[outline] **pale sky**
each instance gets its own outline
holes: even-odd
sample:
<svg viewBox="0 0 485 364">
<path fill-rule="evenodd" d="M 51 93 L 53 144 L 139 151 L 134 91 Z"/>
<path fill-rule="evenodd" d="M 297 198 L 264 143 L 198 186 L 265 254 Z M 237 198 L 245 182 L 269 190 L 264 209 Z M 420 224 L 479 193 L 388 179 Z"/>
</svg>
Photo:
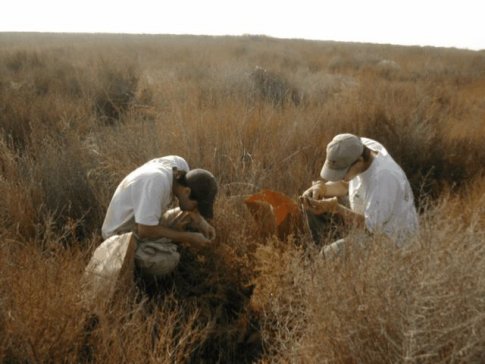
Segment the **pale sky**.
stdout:
<svg viewBox="0 0 485 364">
<path fill-rule="evenodd" d="M 199 0 L 134 0 L 130 1 L 120 0 L 0 0 L 0 31 L 81 32 L 222 35 L 241 35 L 245 34 L 264 35 L 280 38 L 300 38 L 305 39 L 435 46 L 465 48 L 477 50 L 485 48 L 485 2 L 481 0 L 361 0 L 320 0 L 269 1 L 261 0 Z"/>
</svg>

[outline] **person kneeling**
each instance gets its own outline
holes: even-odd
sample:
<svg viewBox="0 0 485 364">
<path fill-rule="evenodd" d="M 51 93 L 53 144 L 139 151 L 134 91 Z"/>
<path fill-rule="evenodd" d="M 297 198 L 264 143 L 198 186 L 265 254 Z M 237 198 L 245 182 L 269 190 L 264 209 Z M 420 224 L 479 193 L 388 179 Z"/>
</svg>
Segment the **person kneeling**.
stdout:
<svg viewBox="0 0 485 364">
<path fill-rule="evenodd" d="M 404 172 L 380 143 L 368 138 L 361 138 L 351 134 L 339 134 L 327 145 L 326 154 L 326 159 L 320 174 L 321 179 L 317 181 L 299 197 L 305 210 L 309 216 L 309 224 L 312 231 L 319 231 L 319 219 L 313 217 L 328 213 L 340 216 L 345 224 L 365 230 L 371 233 L 382 233 L 392 240 L 398 247 L 403 247 L 418 230 L 418 220 L 412 191 L 408 180 Z M 345 239 L 341 239 L 323 248 L 323 253 L 330 255 L 341 252 L 345 244 Z M 340 204 L 338 198 L 348 197 L 350 207 Z"/>
<path fill-rule="evenodd" d="M 144 278 L 158 279 L 168 275 L 175 270 L 180 260 L 177 244 L 181 243 L 197 247 L 208 245 L 215 237 L 215 228 L 205 220 L 213 218 L 213 206 L 218 188 L 215 178 L 209 171 L 202 169 L 190 170 L 186 161 L 178 156 L 168 156 L 151 160 L 133 171 L 124 178 L 118 186 L 110 202 L 102 228 L 103 239 L 107 239 L 112 236 L 132 232 L 136 240 L 135 267 Z M 175 198 L 180 207 L 169 210 Z"/>
</svg>

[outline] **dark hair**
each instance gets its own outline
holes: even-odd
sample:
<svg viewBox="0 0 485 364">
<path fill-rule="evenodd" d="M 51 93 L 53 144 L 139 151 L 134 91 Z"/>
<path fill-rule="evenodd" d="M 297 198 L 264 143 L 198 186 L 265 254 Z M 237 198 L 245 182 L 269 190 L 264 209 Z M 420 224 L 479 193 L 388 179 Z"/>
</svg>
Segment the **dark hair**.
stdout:
<svg viewBox="0 0 485 364">
<path fill-rule="evenodd" d="M 176 183 L 184 187 L 188 187 L 191 188 L 191 192 L 189 196 L 189 199 L 193 200 L 197 200 L 199 196 L 197 196 L 197 192 L 195 191 L 194 186 L 191 186 L 188 180 L 187 175 L 188 172 L 179 169 L 175 175 L 175 179 Z"/>
<path fill-rule="evenodd" d="M 186 182 L 191 191 L 189 199 L 197 201 L 197 208 L 203 217 L 208 218 L 213 218 L 213 207 L 218 188 L 215 178 L 209 171 L 203 169 L 197 168 L 188 172 L 186 176 Z"/>
<path fill-rule="evenodd" d="M 370 160 L 371 156 L 371 149 L 370 149 L 364 145 L 364 149 L 363 150 L 362 155 L 361 155 L 364 161 L 364 162 L 368 162 Z"/>
<path fill-rule="evenodd" d="M 177 170 L 177 172 L 179 172 L 174 175 L 175 179 L 176 182 L 180 185 L 184 187 L 189 187 L 188 184 L 186 176 L 187 172 L 182 170 Z"/>
</svg>

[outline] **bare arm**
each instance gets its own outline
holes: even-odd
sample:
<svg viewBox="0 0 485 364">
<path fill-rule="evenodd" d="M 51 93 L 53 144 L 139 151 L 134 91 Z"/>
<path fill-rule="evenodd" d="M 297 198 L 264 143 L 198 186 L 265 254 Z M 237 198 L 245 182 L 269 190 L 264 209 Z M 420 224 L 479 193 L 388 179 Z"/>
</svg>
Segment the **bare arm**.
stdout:
<svg viewBox="0 0 485 364">
<path fill-rule="evenodd" d="M 318 200 L 323 198 L 340 197 L 346 196 L 348 193 L 348 183 L 343 181 L 331 182 L 325 182 L 320 180 L 318 181 L 313 181 L 312 186 L 303 193 L 301 197 L 305 198 L 307 197 L 312 198 Z"/>
<path fill-rule="evenodd" d="M 327 182 L 323 184 L 324 188 L 323 187 L 324 193 L 323 197 L 327 198 L 334 197 L 340 197 L 347 196 L 348 192 L 348 182 L 342 181 L 339 181 L 335 182 Z"/>
<path fill-rule="evenodd" d="M 216 236 L 216 232 L 213 226 L 207 222 L 202 215 L 201 215 L 197 212 L 190 212 L 190 216 L 192 221 L 192 225 L 206 237 L 211 240 L 214 240 Z"/>
</svg>

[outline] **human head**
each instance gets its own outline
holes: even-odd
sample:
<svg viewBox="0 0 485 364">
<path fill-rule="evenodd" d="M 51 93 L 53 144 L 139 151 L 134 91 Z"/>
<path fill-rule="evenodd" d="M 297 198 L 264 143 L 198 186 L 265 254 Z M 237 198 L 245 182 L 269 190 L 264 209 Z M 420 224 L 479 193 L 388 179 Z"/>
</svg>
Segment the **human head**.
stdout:
<svg viewBox="0 0 485 364">
<path fill-rule="evenodd" d="M 177 184 L 181 187 L 176 194 L 182 210 L 193 210 L 197 209 L 203 217 L 209 219 L 213 217 L 213 206 L 218 189 L 215 177 L 208 171 L 204 169 L 193 169 L 186 173 L 183 171 L 176 170 L 175 174 L 174 174 Z"/>
<path fill-rule="evenodd" d="M 331 181 L 340 181 L 345 177 L 350 168 L 362 155 L 364 151 L 364 146 L 360 138 L 352 134 L 347 133 L 336 135 L 331 142 L 327 145 L 326 152 L 326 159 L 320 175 L 324 180 Z"/>
</svg>

